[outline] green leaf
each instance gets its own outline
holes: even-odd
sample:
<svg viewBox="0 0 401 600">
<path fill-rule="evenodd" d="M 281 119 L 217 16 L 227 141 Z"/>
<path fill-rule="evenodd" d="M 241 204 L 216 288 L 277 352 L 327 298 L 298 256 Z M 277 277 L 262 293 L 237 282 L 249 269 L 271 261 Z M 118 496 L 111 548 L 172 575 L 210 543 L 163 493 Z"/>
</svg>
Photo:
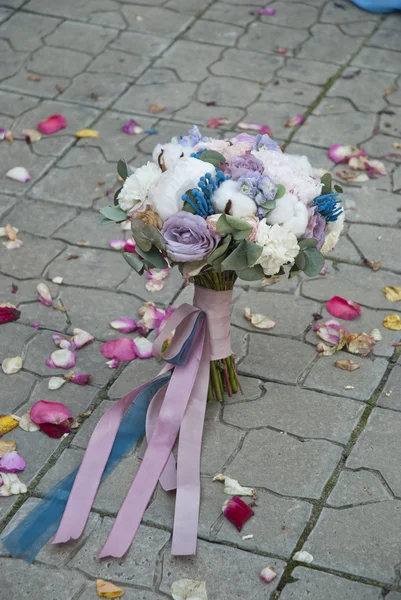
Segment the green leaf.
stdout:
<svg viewBox="0 0 401 600">
<path fill-rule="evenodd" d="M 343 193 L 343 189 L 340 185 L 336 184 L 334 186 L 334 190 L 339 193 Z"/>
<path fill-rule="evenodd" d="M 115 223 L 115 221 L 113 221 L 104 217 L 101 217 L 100 215 L 98 222 L 100 226 L 105 225 L 113 223 Z"/>
<path fill-rule="evenodd" d="M 117 222 L 121 222 L 127 220 L 127 216 L 125 212 L 118 208 L 109 206 L 101 209 L 100 212 L 104 217 L 112 221 Z"/>
<path fill-rule="evenodd" d="M 227 162 L 223 155 L 216 151 L 210 150 L 204 150 L 206 151 L 200 153 L 198 157 L 200 161 L 201 160 L 205 162 L 208 162 L 217 168 L 221 163 L 225 163 Z"/>
<path fill-rule="evenodd" d="M 247 231 L 235 231 L 233 234 L 233 239 L 237 241 L 239 241 L 245 239 L 249 236 L 250 232 L 251 231 L 245 230 Z"/>
<path fill-rule="evenodd" d="M 304 239 L 298 240 L 298 244 L 301 249 L 303 249 L 317 246 L 318 240 L 315 238 L 306 238 L 308 239 Z"/>
<path fill-rule="evenodd" d="M 250 233 L 252 229 L 252 225 L 251 225 L 245 221 L 238 218 L 233 217 L 229 215 L 223 215 L 225 218 L 228 224 L 229 225 L 234 229 L 240 231 L 248 231 L 248 233 Z"/>
<path fill-rule="evenodd" d="M 259 245 L 253 242 L 247 241 L 246 240 L 247 259 L 248 263 L 247 266 L 252 267 L 258 259 L 262 253 L 262 246 Z"/>
<path fill-rule="evenodd" d="M 133 219 L 131 223 L 131 228 L 133 236 L 135 241 L 138 245 L 143 251 L 148 252 L 153 244 L 155 246 L 160 250 L 165 250 L 165 245 L 163 237 L 160 232 L 155 226 L 151 226 L 147 225 L 140 219 Z"/>
<path fill-rule="evenodd" d="M 118 206 L 118 196 L 121 191 L 123 188 L 121 187 L 115 192 L 113 200 L 114 206 Z"/>
<path fill-rule="evenodd" d="M 265 201 L 260 203 L 260 205 L 263 209 L 268 210 L 273 210 L 276 206 L 276 199 L 272 200 L 265 200 Z"/>
<path fill-rule="evenodd" d="M 158 268 L 162 269 L 168 267 L 168 265 L 164 258 L 161 255 L 158 249 L 152 246 L 149 251 L 143 251 L 140 247 L 136 249 L 137 253 L 152 267 Z"/>
<path fill-rule="evenodd" d="M 289 279 L 291 279 L 299 274 L 301 271 L 296 265 L 295 263 L 291 268 L 289 272 Z"/>
<path fill-rule="evenodd" d="M 247 255 L 248 257 L 247 246 L 245 240 L 239 243 L 234 249 L 225 259 L 222 263 L 223 268 L 227 270 L 232 270 L 236 271 L 247 268 L 249 265 Z"/>
<path fill-rule="evenodd" d="M 304 253 L 301 248 L 299 253 L 295 259 L 295 263 L 296 267 L 300 270 L 302 270 L 305 268 L 306 264 L 306 258 Z"/>
<path fill-rule="evenodd" d="M 122 252 L 123 257 L 130 266 L 141 275 L 144 271 L 144 264 L 143 262 L 136 254 L 124 252 L 123 254 Z"/>
<path fill-rule="evenodd" d="M 228 223 L 227 219 L 227 215 L 223 214 L 222 213 L 216 224 L 216 230 L 220 235 L 224 236 L 233 232 L 233 227 Z"/>
<path fill-rule="evenodd" d="M 318 275 L 324 266 L 325 260 L 324 256 L 315 248 L 308 248 L 302 251 L 306 260 L 306 264 L 303 270 L 306 275 L 312 277 Z"/>
<path fill-rule="evenodd" d="M 244 269 L 239 270 L 236 272 L 238 277 L 243 280 L 250 281 L 260 280 L 264 277 L 264 273 L 263 269 L 260 264 L 253 267 L 248 267 Z"/>
<path fill-rule="evenodd" d="M 332 175 L 329 173 L 325 173 L 321 179 L 323 186 L 321 194 L 323 195 L 331 193 L 332 189 Z"/>
<path fill-rule="evenodd" d="M 284 195 L 286 191 L 284 186 L 281 184 L 277 184 L 277 190 L 276 194 L 275 199 L 276 200 L 280 198 Z"/>
<path fill-rule="evenodd" d="M 117 164 L 117 171 L 120 176 L 124 181 L 133 173 L 131 169 L 124 159 L 120 159 Z"/>
<path fill-rule="evenodd" d="M 232 239 L 231 236 L 227 236 L 224 240 L 224 242 L 216 248 L 212 254 L 208 257 L 207 262 L 209 264 L 214 265 L 216 261 L 219 261 L 219 266 L 225 257 Z"/>
</svg>

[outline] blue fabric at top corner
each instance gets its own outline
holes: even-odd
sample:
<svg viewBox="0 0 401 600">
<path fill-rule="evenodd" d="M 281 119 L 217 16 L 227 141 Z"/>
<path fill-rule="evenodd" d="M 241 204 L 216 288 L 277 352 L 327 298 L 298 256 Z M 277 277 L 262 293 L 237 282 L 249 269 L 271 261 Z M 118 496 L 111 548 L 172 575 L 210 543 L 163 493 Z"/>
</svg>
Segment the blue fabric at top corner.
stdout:
<svg viewBox="0 0 401 600">
<path fill-rule="evenodd" d="M 350 0 L 355 4 L 361 8 L 367 11 L 378 13 L 389 13 L 396 10 L 401 10 L 401 0 Z"/>
</svg>

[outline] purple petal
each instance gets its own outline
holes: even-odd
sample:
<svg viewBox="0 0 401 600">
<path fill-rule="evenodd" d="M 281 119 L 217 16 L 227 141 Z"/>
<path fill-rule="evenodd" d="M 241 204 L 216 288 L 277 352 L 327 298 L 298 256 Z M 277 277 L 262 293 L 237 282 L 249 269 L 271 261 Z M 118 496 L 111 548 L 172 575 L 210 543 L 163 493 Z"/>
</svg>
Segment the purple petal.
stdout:
<svg viewBox="0 0 401 600">
<path fill-rule="evenodd" d="M 6 472 L 10 473 L 24 470 L 26 466 L 26 463 L 23 457 L 20 456 L 16 451 L 12 451 L 3 455 L 0 459 L 0 471 Z"/>
<path fill-rule="evenodd" d="M 143 129 L 138 122 L 132 119 L 131 119 L 125 123 L 122 128 L 122 131 L 129 135 L 136 135 L 142 133 L 143 133 Z"/>
</svg>

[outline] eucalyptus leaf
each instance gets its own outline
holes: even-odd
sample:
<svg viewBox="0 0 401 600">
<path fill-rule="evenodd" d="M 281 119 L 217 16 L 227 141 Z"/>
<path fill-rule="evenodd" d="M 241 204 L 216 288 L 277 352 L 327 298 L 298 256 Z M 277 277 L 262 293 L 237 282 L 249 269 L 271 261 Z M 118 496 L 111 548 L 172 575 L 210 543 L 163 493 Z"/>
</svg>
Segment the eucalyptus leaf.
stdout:
<svg viewBox="0 0 401 600">
<path fill-rule="evenodd" d="M 132 174 L 132 170 L 131 169 L 125 160 L 126 159 L 120 159 L 117 164 L 117 171 L 119 175 L 124 181 Z"/>
<path fill-rule="evenodd" d="M 277 184 L 277 190 L 276 194 L 275 199 L 276 200 L 280 198 L 284 195 L 286 191 L 285 187 L 281 184 Z"/>
<path fill-rule="evenodd" d="M 339 193 L 343 193 L 343 189 L 340 185 L 336 184 L 333 186 L 335 191 Z"/>
<path fill-rule="evenodd" d="M 241 219 L 233 217 L 229 215 L 223 215 L 225 218 L 228 224 L 234 229 L 240 231 L 248 231 L 248 233 L 250 233 L 252 229 L 252 225 Z"/>
<path fill-rule="evenodd" d="M 326 173 L 322 176 L 321 181 L 322 185 L 323 184 L 322 192 L 321 192 L 323 195 L 331 193 L 332 189 L 332 176 L 330 173 Z"/>
<path fill-rule="evenodd" d="M 105 225 L 113 223 L 115 224 L 115 221 L 113 221 L 104 217 L 100 216 L 98 222 L 100 226 Z"/>
<path fill-rule="evenodd" d="M 262 202 L 259 203 L 262 208 L 266 210 L 273 210 L 276 206 L 276 199 L 272 200 L 266 200 Z"/>
<path fill-rule="evenodd" d="M 234 230 L 233 228 L 228 222 L 225 214 L 221 214 L 221 215 L 217 221 L 216 226 L 216 232 L 223 236 L 224 236 L 233 232 Z"/>
<path fill-rule="evenodd" d="M 249 265 L 247 255 L 248 257 L 247 245 L 245 240 L 238 244 L 234 250 L 228 255 L 222 263 L 222 266 L 227 270 L 232 270 L 236 271 L 247 268 Z"/>
<path fill-rule="evenodd" d="M 227 236 L 225 239 L 224 243 L 218 246 L 210 256 L 208 257 L 207 262 L 209 264 L 214 265 L 215 261 L 220 259 L 224 260 L 224 258 L 227 252 L 232 239 L 231 236 Z"/>
<path fill-rule="evenodd" d="M 302 270 L 305 268 L 306 264 L 306 258 L 304 253 L 301 248 L 299 253 L 295 259 L 295 263 L 296 267 L 300 270 Z"/>
<path fill-rule="evenodd" d="M 125 212 L 118 208 L 109 206 L 101 209 L 100 212 L 104 217 L 112 221 L 117 222 L 121 222 L 126 220 L 127 216 Z"/>
<path fill-rule="evenodd" d="M 263 248 L 259 245 L 254 243 L 255 242 L 246 241 L 247 261 L 248 262 L 247 266 L 252 267 L 258 259 L 262 253 Z"/>
<path fill-rule="evenodd" d="M 217 168 L 221 163 L 225 163 L 227 162 L 223 155 L 216 151 L 212 150 L 205 150 L 198 155 L 199 160 L 201 160 L 205 162 L 208 162 Z"/>
<path fill-rule="evenodd" d="M 260 264 L 253 267 L 249 267 L 236 271 L 238 278 L 243 280 L 250 281 L 260 280 L 264 277 L 264 273 L 263 269 Z"/>
<path fill-rule="evenodd" d="M 144 270 L 144 263 L 136 254 L 125 252 L 121 254 L 123 255 L 123 257 L 126 261 L 134 270 L 140 274 L 142 274 Z"/>
<path fill-rule="evenodd" d="M 114 206 L 119 206 L 118 197 L 120 193 L 123 188 L 121 187 L 115 192 L 113 200 Z"/>
<path fill-rule="evenodd" d="M 299 274 L 301 271 L 297 266 L 295 263 L 291 268 L 288 275 L 289 279 L 291 279 Z"/>
<path fill-rule="evenodd" d="M 303 272 L 308 276 L 312 277 L 318 275 L 324 266 L 325 260 L 324 256 L 315 248 L 308 248 L 303 251 L 306 261 L 305 267 L 303 268 Z"/>
<path fill-rule="evenodd" d="M 308 238 L 304 239 L 298 240 L 298 244 L 301 249 L 312 247 L 316 247 L 318 242 L 319 241 L 315 238 Z"/>
<path fill-rule="evenodd" d="M 140 247 L 136 249 L 137 253 L 148 263 L 153 267 L 161 269 L 169 267 L 164 258 L 161 255 L 158 249 L 152 246 L 149 251 L 143 251 Z"/>
<path fill-rule="evenodd" d="M 233 234 L 233 239 L 237 241 L 239 241 L 245 239 L 249 236 L 250 232 L 251 231 L 245 230 L 243 231 L 235 231 Z"/>
<path fill-rule="evenodd" d="M 140 219 L 133 219 L 131 223 L 131 228 L 133 235 L 135 241 L 142 250 L 146 252 L 149 251 L 152 245 L 156 246 L 160 250 L 165 250 L 165 245 L 163 237 L 160 232 L 155 226 L 151 226 L 147 225 Z"/>
</svg>

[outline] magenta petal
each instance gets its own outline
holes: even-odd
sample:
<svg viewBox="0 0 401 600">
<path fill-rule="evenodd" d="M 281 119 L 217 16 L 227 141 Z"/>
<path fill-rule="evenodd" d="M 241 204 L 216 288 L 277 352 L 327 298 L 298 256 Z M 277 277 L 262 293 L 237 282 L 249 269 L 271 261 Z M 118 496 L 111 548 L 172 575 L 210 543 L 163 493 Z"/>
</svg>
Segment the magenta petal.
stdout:
<svg viewBox="0 0 401 600">
<path fill-rule="evenodd" d="M 120 362 L 118 359 L 114 358 L 106 362 L 107 366 L 110 368 L 117 368 L 119 366 Z"/>
<path fill-rule="evenodd" d="M 71 428 L 71 423 L 68 419 L 59 424 L 47 423 L 43 423 L 39 425 L 40 429 L 50 437 L 53 438 L 60 439 L 64 435 L 70 432 Z"/>
<path fill-rule="evenodd" d="M 46 364 L 52 368 L 57 368 L 68 369 L 74 367 L 76 363 L 76 355 L 70 349 L 62 348 L 52 353 L 49 359 L 47 359 Z M 48 360 L 50 364 L 48 364 Z"/>
<path fill-rule="evenodd" d="M 359 305 L 352 301 L 338 296 L 335 296 L 326 302 L 326 308 L 329 313 L 335 317 L 344 319 L 345 320 L 352 320 L 360 316 L 362 311 Z"/>
<path fill-rule="evenodd" d="M 250 517 L 254 515 L 254 511 L 242 499 L 237 496 L 235 496 L 223 503 L 223 513 L 226 518 L 236 527 L 239 532 L 242 530 L 244 524 L 248 521 Z"/>
<path fill-rule="evenodd" d="M 71 378 L 71 382 L 80 385 L 87 385 L 89 382 L 91 375 L 92 374 L 82 373 L 74 373 L 72 377 Z"/>
<path fill-rule="evenodd" d="M 132 339 L 127 338 L 123 337 L 116 340 L 111 340 L 107 342 L 101 346 L 101 352 L 106 358 L 113 359 L 117 359 L 120 361 L 128 361 L 132 360 L 136 358 L 136 354 L 134 348 Z"/>
<path fill-rule="evenodd" d="M 136 135 L 142 133 L 143 133 L 143 129 L 138 122 L 132 119 L 131 119 L 123 125 L 122 130 L 124 132 L 129 135 Z"/>
<path fill-rule="evenodd" d="M 69 419 L 73 418 L 69 409 L 62 403 L 43 400 L 38 400 L 33 406 L 30 411 L 30 417 L 33 422 L 39 425 L 47 423 L 59 425 Z"/>
<path fill-rule="evenodd" d="M 0 325 L 3 324 L 14 321 L 18 319 L 19 319 L 21 313 L 12 305 L 2 305 L 4 306 L 0 306 Z"/>
<path fill-rule="evenodd" d="M 24 470 L 26 466 L 26 463 L 23 457 L 20 456 L 16 451 L 12 451 L 3 455 L 0 459 L 0 471 L 6 472 L 10 473 Z"/>
<path fill-rule="evenodd" d="M 135 254 L 136 253 L 135 248 L 136 244 L 131 240 L 126 240 L 125 243 L 124 248 L 124 252 L 133 253 Z"/>
<path fill-rule="evenodd" d="M 5 138 L 7 131 L 5 128 L 1 127 L 0 128 L 0 141 L 3 141 Z"/>
<path fill-rule="evenodd" d="M 74 328 L 73 331 L 72 343 L 74 347 L 74 349 L 79 349 L 84 346 L 92 342 L 95 338 L 89 333 L 79 328 Z"/>
<path fill-rule="evenodd" d="M 63 115 L 54 115 L 49 117 L 43 121 L 39 122 L 37 127 L 38 131 L 44 134 L 49 135 L 59 131 L 67 127 L 67 121 Z"/>
<path fill-rule="evenodd" d="M 217 117 L 210 119 L 207 123 L 207 127 L 214 129 L 219 127 L 223 125 L 229 125 L 231 124 L 231 120 L 226 117 Z"/>
<path fill-rule="evenodd" d="M 349 145 L 339 144 L 334 144 L 329 148 L 328 152 L 328 156 L 333 162 L 337 164 L 342 163 L 347 163 L 350 159 L 354 157 L 365 156 L 366 154 L 365 150 L 355 147 Z"/>
<path fill-rule="evenodd" d="M 136 330 L 137 326 L 136 322 L 132 319 L 128 318 L 119 318 L 109 323 L 112 328 L 117 330 L 121 332 L 122 333 L 130 333 Z"/>
<path fill-rule="evenodd" d="M 272 16 L 276 13 L 276 9 L 270 7 L 266 7 L 264 8 L 259 9 L 255 12 L 259 15 L 265 15 Z"/>
<path fill-rule="evenodd" d="M 262 124 L 258 122 L 246 121 L 242 121 L 238 123 L 237 127 L 240 129 L 246 129 L 248 130 L 257 132 L 261 134 L 266 134 L 271 135 L 272 133 L 271 129 L 268 125 Z M 238 136 L 237 136 L 237 142 L 238 140 Z"/>
<path fill-rule="evenodd" d="M 286 127 L 293 127 L 301 124 L 304 122 L 304 118 L 302 114 L 297 114 L 289 119 L 285 124 Z"/>
</svg>

